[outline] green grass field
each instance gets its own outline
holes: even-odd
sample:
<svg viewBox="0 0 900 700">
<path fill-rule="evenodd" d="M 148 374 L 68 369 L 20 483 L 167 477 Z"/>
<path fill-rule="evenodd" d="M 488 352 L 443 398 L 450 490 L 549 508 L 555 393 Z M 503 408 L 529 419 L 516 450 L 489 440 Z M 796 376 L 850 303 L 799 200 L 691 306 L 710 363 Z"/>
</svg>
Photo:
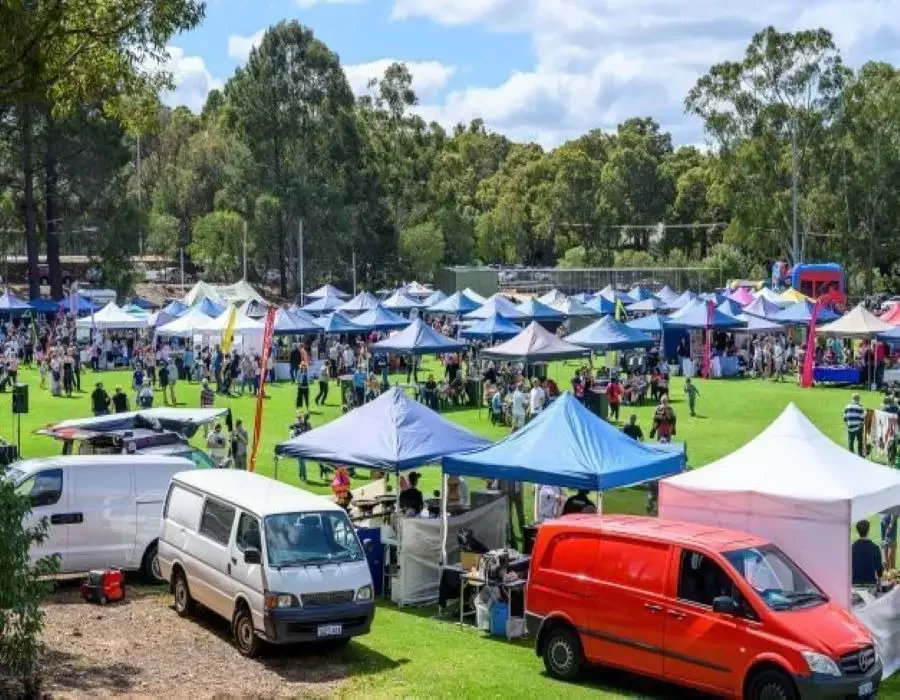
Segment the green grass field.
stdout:
<svg viewBox="0 0 900 700">
<path fill-rule="evenodd" d="M 401 609 L 382 603 L 371 633 L 343 651 L 351 669 L 349 682 L 340 692 L 349 697 L 451 697 L 479 695 L 485 697 L 696 697 L 669 686 L 610 671 L 590 671 L 579 685 L 560 684 L 544 676 L 541 662 L 526 644 L 512 644 L 487 638 L 475 631 L 434 619 L 435 608 Z M 851 395 L 849 390 L 818 388 L 803 391 L 794 384 L 752 380 L 697 381 L 700 392 L 697 418 L 689 417 L 680 379 L 672 381 L 671 394 L 678 419 L 678 439 L 687 442 L 690 467 L 697 468 L 731 452 L 753 438 L 793 400 L 829 437 L 844 445 L 842 410 Z M 37 373 L 24 369 L 19 380 L 30 384 L 30 413 L 22 420 L 22 451 L 25 458 L 58 454 L 61 444 L 32 432 L 46 423 L 90 415 L 89 393 L 98 379 L 111 391 L 117 385 L 130 386 L 130 374 L 124 372 L 86 373 L 81 380 L 85 393 L 70 399 L 51 397 L 48 391 L 39 391 Z M 273 445 L 286 439 L 295 413 L 295 389 L 287 383 L 268 387 L 258 471 L 271 476 L 274 470 Z M 485 410 L 455 409 L 445 414 L 452 420 L 492 439 L 503 437 L 505 430 L 491 425 Z M 603 512 L 644 512 L 644 492 L 626 489 L 604 494 Z M 252 428 L 256 400 L 251 397 L 224 399 L 217 396 L 217 405 L 227 405 Z M 329 404 L 321 410 L 313 405 L 312 422 L 315 427 L 340 416 L 336 385 L 332 383 Z M 12 440 L 15 436 L 9 400 L 0 400 L 0 435 Z M 178 401 L 187 407 L 199 406 L 199 385 L 177 384 Z M 278 479 L 299 485 L 294 461 L 281 461 Z M 551 375 L 565 387 L 576 365 L 560 364 L 551 368 Z M 423 470 L 423 492 L 439 487 L 439 469 L 427 468 Z M 645 432 L 649 430 L 651 407 L 634 409 Z M 888 683 L 879 697 L 900 697 L 900 681 Z M 880 406 L 880 395 L 863 392 L 863 405 Z M 328 485 L 314 482 L 305 488 L 324 493 Z M 310 477 L 318 478 L 316 466 L 311 464 Z M 366 436 L 356 435 L 347 439 L 366 440 Z M 632 411 L 624 407 L 623 419 Z"/>
</svg>

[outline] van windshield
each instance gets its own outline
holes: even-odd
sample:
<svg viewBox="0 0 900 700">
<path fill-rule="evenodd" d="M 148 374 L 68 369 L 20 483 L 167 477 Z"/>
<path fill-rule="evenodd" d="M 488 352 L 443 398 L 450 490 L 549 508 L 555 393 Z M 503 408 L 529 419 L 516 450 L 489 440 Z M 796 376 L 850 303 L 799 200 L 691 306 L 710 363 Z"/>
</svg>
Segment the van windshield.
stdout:
<svg viewBox="0 0 900 700">
<path fill-rule="evenodd" d="M 267 554 L 269 566 L 277 568 L 284 567 L 331 564 L 362 560 L 364 556 L 356 534 L 346 514 L 342 511 L 327 511 L 271 515 L 264 519 Z"/>
<path fill-rule="evenodd" d="M 727 552 L 723 555 L 734 568 L 756 591 L 769 608 L 776 610 L 783 610 L 816 605 L 828 600 L 827 596 L 816 586 L 796 564 L 774 545 L 769 544 L 764 546 L 748 548 Z"/>
</svg>

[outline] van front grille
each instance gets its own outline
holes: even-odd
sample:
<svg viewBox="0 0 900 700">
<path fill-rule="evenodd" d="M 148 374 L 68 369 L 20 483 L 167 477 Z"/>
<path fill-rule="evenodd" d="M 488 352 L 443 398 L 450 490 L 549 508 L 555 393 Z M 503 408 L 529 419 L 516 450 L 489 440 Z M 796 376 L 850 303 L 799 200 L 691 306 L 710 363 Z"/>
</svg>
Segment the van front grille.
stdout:
<svg viewBox="0 0 900 700">
<path fill-rule="evenodd" d="M 354 590 L 343 590 L 341 591 L 332 591 L 302 594 L 300 597 L 301 603 L 305 607 L 344 604 L 353 602 L 354 598 Z"/>
<path fill-rule="evenodd" d="M 840 670 L 845 675 L 859 675 L 868 672 L 875 663 L 876 657 L 874 647 L 868 646 L 860 650 L 842 656 L 839 661 Z"/>
</svg>

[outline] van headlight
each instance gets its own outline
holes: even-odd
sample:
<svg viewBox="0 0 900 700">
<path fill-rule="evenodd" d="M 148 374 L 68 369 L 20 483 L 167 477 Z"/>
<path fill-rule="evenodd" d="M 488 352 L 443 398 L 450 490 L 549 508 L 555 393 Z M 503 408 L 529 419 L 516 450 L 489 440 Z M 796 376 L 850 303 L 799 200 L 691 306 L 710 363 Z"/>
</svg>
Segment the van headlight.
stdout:
<svg viewBox="0 0 900 700">
<path fill-rule="evenodd" d="M 369 601 L 373 599 L 373 589 L 372 585 L 368 584 L 364 586 L 359 588 L 356 593 L 355 600 L 358 602 L 365 602 Z"/>
<path fill-rule="evenodd" d="M 811 672 L 815 674 L 840 677 L 841 673 L 836 663 L 828 656 L 812 651 L 802 651 L 802 655 L 806 662 Z"/>
<path fill-rule="evenodd" d="M 297 596 L 288 593 L 266 592 L 265 597 L 265 605 L 266 609 L 286 608 L 295 607 L 300 607 L 301 604 Z"/>
</svg>

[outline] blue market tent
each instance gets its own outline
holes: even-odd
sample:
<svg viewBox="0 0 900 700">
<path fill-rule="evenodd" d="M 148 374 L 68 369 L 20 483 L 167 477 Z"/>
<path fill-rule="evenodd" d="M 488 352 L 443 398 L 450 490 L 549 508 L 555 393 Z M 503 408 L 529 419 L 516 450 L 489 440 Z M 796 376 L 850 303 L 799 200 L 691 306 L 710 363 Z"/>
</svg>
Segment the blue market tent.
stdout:
<svg viewBox="0 0 900 700">
<path fill-rule="evenodd" d="M 196 304 L 194 308 L 197 308 L 198 310 L 211 318 L 215 318 L 221 315 L 225 310 L 224 308 L 207 297 L 204 297 L 201 301 Z"/>
<path fill-rule="evenodd" d="M 442 290 L 436 290 L 425 298 L 422 303 L 426 309 L 439 303 L 447 299 L 448 297 Z"/>
<path fill-rule="evenodd" d="M 459 352 L 465 349 L 466 345 L 440 334 L 418 317 L 403 330 L 386 339 L 372 345 L 373 352 L 384 352 L 402 355 L 424 355 Z"/>
<path fill-rule="evenodd" d="M 877 334 L 876 338 L 878 341 L 888 343 L 893 345 L 900 344 L 900 326 L 896 326 L 893 330 Z"/>
<path fill-rule="evenodd" d="M 32 305 L 17 297 L 7 290 L 0 296 L 0 316 L 4 315 L 13 316 L 20 316 L 26 313 L 30 313 L 34 310 Z"/>
<path fill-rule="evenodd" d="M 725 298 L 718 304 L 717 309 L 727 315 L 734 317 L 739 317 L 743 312 L 743 307 L 736 301 L 729 298 Z"/>
<path fill-rule="evenodd" d="M 644 317 L 628 321 L 625 325 L 635 330 L 641 331 L 645 333 L 649 333 L 662 334 L 668 324 L 668 317 L 656 314 L 652 314 Z"/>
<path fill-rule="evenodd" d="M 698 295 L 690 290 L 685 290 L 681 295 L 667 303 L 666 309 L 671 310 L 678 310 L 682 308 L 692 301 L 697 299 Z"/>
<path fill-rule="evenodd" d="M 60 308 L 60 302 L 55 300 L 40 297 L 30 300 L 29 303 L 35 313 L 48 314 L 54 314 L 59 312 Z"/>
<path fill-rule="evenodd" d="M 651 337 L 616 320 L 609 315 L 598 320 L 581 330 L 564 338 L 568 342 L 600 352 L 650 347 L 655 343 Z"/>
<path fill-rule="evenodd" d="M 350 314 L 356 314 L 364 312 L 374 308 L 379 304 L 378 299 L 373 295 L 366 291 L 362 291 L 352 299 L 341 304 L 337 310 Z"/>
<path fill-rule="evenodd" d="M 366 331 L 377 330 L 391 330 L 404 328 L 410 324 L 409 320 L 378 304 L 373 308 L 356 317 L 352 321 L 355 325 Z"/>
<path fill-rule="evenodd" d="M 409 311 L 415 308 L 421 307 L 423 303 L 407 295 L 402 290 L 397 290 L 390 296 L 381 303 L 385 308 L 397 311 Z"/>
<path fill-rule="evenodd" d="M 464 315 L 466 319 L 483 319 L 495 314 L 498 314 L 510 320 L 517 321 L 522 321 L 526 320 L 525 315 L 520 311 L 505 297 L 498 293 L 493 295 L 485 301 L 484 305 Z"/>
<path fill-rule="evenodd" d="M 814 303 L 807 301 L 799 301 L 791 305 L 772 316 L 771 319 L 779 323 L 790 326 L 803 326 L 808 325 L 812 317 Z M 820 308 L 817 319 L 817 323 L 820 324 L 831 322 L 841 317 L 838 314 L 827 308 Z"/>
<path fill-rule="evenodd" d="M 501 316 L 494 314 L 488 318 L 478 321 L 460 332 L 461 337 L 482 340 L 507 339 L 517 335 L 523 330 L 519 326 Z"/>
<path fill-rule="evenodd" d="M 377 398 L 318 428 L 275 446 L 275 453 L 280 457 L 293 457 L 349 466 L 399 472 L 438 462 L 440 458 L 451 453 L 475 450 L 490 445 L 489 441 L 470 432 L 409 397 L 395 386 Z"/>
<path fill-rule="evenodd" d="M 552 307 L 559 311 L 567 318 L 582 317 L 595 317 L 601 314 L 597 311 L 586 306 L 573 298 L 567 298 L 552 305 Z"/>
<path fill-rule="evenodd" d="M 601 315 L 612 314 L 615 312 L 615 303 L 602 295 L 599 294 L 589 299 L 584 305 L 588 308 Z"/>
<path fill-rule="evenodd" d="M 780 333 L 785 331 L 785 327 L 777 322 L 750 315 L 746 313 L 737 317 L 743 320 L 747 323 L 746 329 L 741 329 L 742 332 L 753 333 Z"/>
<path fill-rule="evenodd" d="M 504 361 L 537 362 L 544 362 L 567 359 L 585 357 L 589 355 L 590 351 L 582 347 L 570 343 L 558 337 L 534 321 L 515 337 L 505 343 L 483 350 L 481 354 L 482 358 Z"/>
<path fill-rule="evenodd" d="M 668 304 L 657 297 L 652 296 L 641 301 L 636 302 L 628 307 L 628 312 L 656 312 L 666 308 Z"/>
<path fill-rule="evenodd" d="M 665 449 L 631 439 L 614 426 L 596 416 L 578 402 L 570 393 L 566 392 L 526 426 L 498 442 L 473 452 L 449 455 L 443 458 L 442 465 L 445 474 L 554 485 L 570 488 L 600 491 L 639 484 L 679 473 L 684 469 L 683 445 Z"/>
<path fill-rule="evenodd" d="M 475 310 L 479 308 L 480 304 L 466 295 L 462 292 L 456 292 L 439 303 L 427 307 L 428 313 L 445 314 L 459 316 Z"/>
<path fill-rule="evenodd" d="M 279 308 L 276 312 L 274 324 L 273 334 L 277 336 L 286 335 L 308 335 L 323 333 L 323 328 L 315 319 L 301 311 L 293 312 L 283 308 Z"/>
<path fill-rule="evenodd" d="M 130 303 L 135 306 L 137 306 L 145 310 L 154 310 L 160 308 L 159 305 L 147 299 L 137 296 L 135 296 L 130 299 Z"/>
<path fill-rule="evenodd" d="M 534 299 L 529 299 L 515 307 L 519 311 L 523 314 L 526 319 L 542 322 L 562 322 L 566 317 L 559 311 Z"/>
<path fill-rule="evenodd" d="M 101 307 L 93 304 L 90 300 L 78 293 L 75 304 L 76 308 L 76 314 L 84 314 L 99 311 Z M 67 297 L 57 302 L 57 309 L 66 314 L 71 314 L 72 306 L 73 302 L 71 297 Z"/>
<path fill-rule="evenodd" d="M 365 331 L 357 326 L 346 316 L 339 312 L 335 312 L 325 315 L 316 319 L 316 323 L 321 327 L 326 335 L 359 334 Z"/>
<path fill-rule="evenodd" d="M 640 285 L 637 285 L 628 292 L 628 295 L 633 301 L 638 302 L 652 298 L 654 296 L 650 290 Z"/>
<path fill-rule="evenodd" d="M 655 296 L 665 303 L 671 303 L 679 297 L 679 294 L 667 285 L 666 285 L 656 292 Z"/>
<path fill-rule="evenodd" d="M 161 311 L 170 317 L 177 318 L 183 315 L 188 311 L 188 307 L 179 300 L 174 300 L 167 305 Z"/>
<path fill-rule="evenodd" d="M 339 310 L 344 303 L 344 298 L 333 294 L 329 294 L 318 298 L 299 308 L 305 312 L 315 314 L 325 314 Z"/>
<path fill-rule="evenodd" d="M 326 284 L 310 293 L 305 295 L 308 299 L 319 299 L 328 296 L 337 297 L 343 299 L 348 299 L 351 295 L 337 288 L 330 284 Z"/>
<path fill-rule="evenodd" d="M 668 318 L 667 327 L 702 329 L 732 329 L 744 327 L 745 322 L 724 313 L 713 307 L 710 312 L 708 306 L 714 302 L 696 299 Z"/>
<path fill-rule="evenodd" d="M 587 292 L 580 292 L 571 296 L 572 299 L 582 304 L 585 304 L 592 299 L 595 295 L 591 293 Z"/>
<path fill-rule="evenodd" d="M 627 305 L 633 303 L 635 300 L 626 292 L 613 288 L 612 285 L 608 285 L 598 293 L 598 295 L 605 298 L 614 303 L 616 301 L 621 301 L 623 305 Z"/>
<path fill-rule="evenodd" d="M 784 309 L 783 307 L 770 301 L 764 297 L 760 296 L 754 299 L 743 308 L 743 313 L 749 316 L 753 316 L 770 320 L 774 320 L 777 314 L 781 313 Z"/>
</svg>

